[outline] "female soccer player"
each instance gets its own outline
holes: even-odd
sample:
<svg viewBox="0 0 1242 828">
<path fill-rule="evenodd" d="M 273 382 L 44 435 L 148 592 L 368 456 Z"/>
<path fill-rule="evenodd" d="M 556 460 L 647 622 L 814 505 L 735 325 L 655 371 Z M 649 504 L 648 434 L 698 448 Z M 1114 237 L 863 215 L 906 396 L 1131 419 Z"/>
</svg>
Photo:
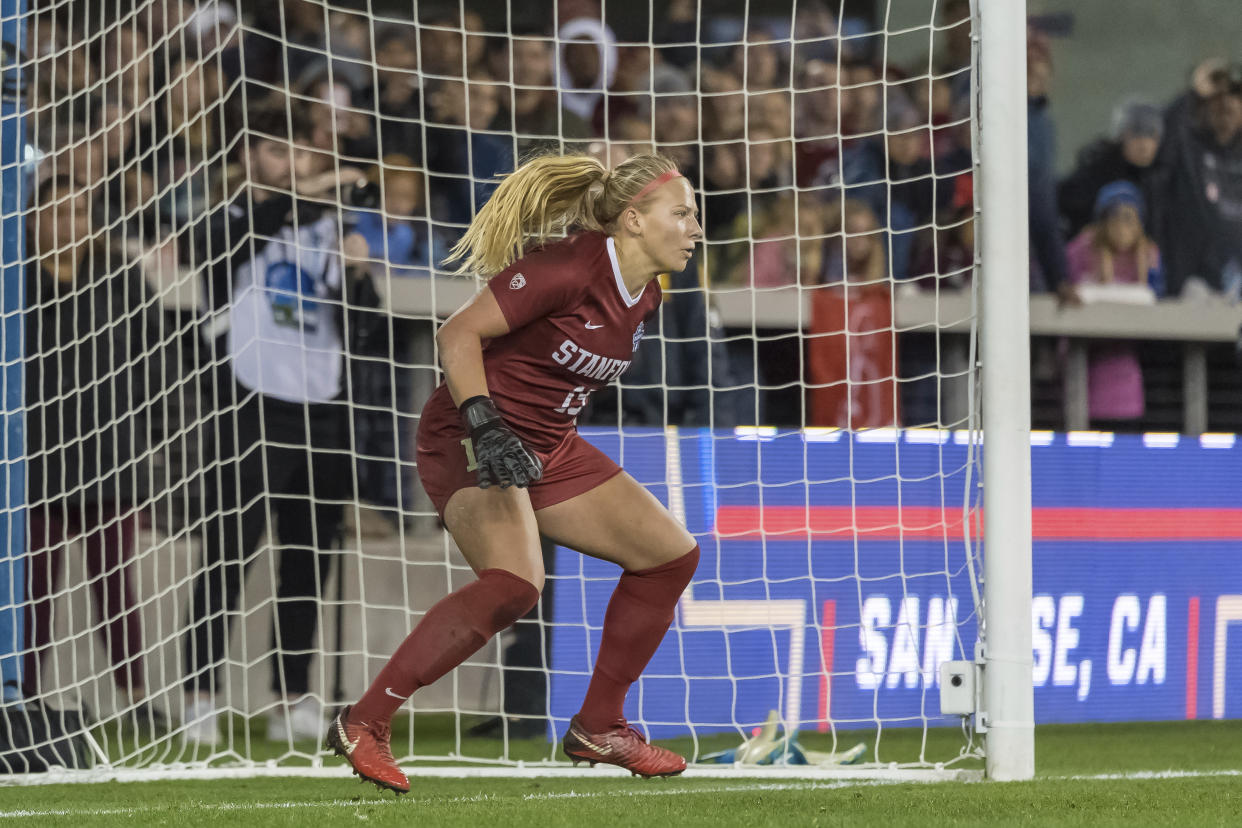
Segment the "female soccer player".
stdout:
<svg viewBox="0 0 1242 828">
<path fill-rule="evenodd" d="M 562 747 L 571 760 L 616 764 L 642 776 L 672 776 L 685 770 L 684 758 L 648 743 L 622 716 L 625 694 L 652 657 L 672 621 L 677 601 L 696 569 L 700 551 L 693 537 L 648 491 L 576 432 L 576 417 L 594 392 L 623 373 L 643 336 L 645 319 L 660 307 L 659 273 L 683 270 L 702 236 L 691 187 L 670 159 L 656 155 L 633 156 L 610 171 L 588 155 L 534 158 L 506 177 L 451 254 L 468 270 L 492 276 L 487 286 L 444 324 L 437 336 L 445 380 L 424 406 L 417 439 L 419 473 L 424 486 L 477 579 L 434 605 L 398 649 L 357 704 L 345 708 L 329 728 L 327 742 L 361 777 L 403 794 L 410 786 L 390 752 L 390 717 L 413 692 L 446 674 L 535 605 L 544 580 L 539 534 L 583 553 L 619 564 L 624 571 L 607 607 L 597 662 L 580 712 L 572 719 Z M 569 237 L 548 241 L 569 228 Z"/>
</svg>

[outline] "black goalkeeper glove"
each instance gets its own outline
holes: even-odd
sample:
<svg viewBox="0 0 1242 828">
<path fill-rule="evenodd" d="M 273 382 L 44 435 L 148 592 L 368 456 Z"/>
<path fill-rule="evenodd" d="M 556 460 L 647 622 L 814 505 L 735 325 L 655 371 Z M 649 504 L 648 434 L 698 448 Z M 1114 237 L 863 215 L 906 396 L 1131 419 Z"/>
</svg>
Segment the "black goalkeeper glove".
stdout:
<svg viewBox="0 0 1242 828">
<path fill-rule="evenodd" d="M 539 480 L 543 471 L 541 462 L 505 424 L 490 397 L 479 395 L 462 402 L 459 410 L 473 446 L 479 487 L 485 488 L 498 483 L 503 489 L 513 485 L 524 488 Z"/>
</svg>

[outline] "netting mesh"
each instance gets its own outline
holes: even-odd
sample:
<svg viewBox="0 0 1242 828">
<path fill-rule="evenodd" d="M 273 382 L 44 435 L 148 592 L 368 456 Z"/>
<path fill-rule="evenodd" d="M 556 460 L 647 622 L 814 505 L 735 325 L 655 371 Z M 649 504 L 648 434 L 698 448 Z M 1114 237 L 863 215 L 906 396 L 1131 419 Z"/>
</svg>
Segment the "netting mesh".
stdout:
<svg viewBox="0 0 1242 828">
<path fill-rule="evenodd" d="M 0 146 L 3 167 L 7 450 L 8 492 L 8 659 L 1 662 L 12 741 L 23 726 L 39 748 L 0 755 L 14 771 L 97 764 L 125 767 L 315 756 L 325 711 L 356 697 L 428 606 L 472 577 L 419 486 L 412 447 L 420 408 L 438 381 L 434 326 L 478 288 L 478 280 L 449 276 L 442 260 L 503 175 L 536 152 L 586 151 L 611 164 L 652 147 L 673 158 L 698 191 L 707 241 L 685 272 L 662 277 L 666 298 L 622 382 L 599 393 L 580 419 L 585 434 L 664 500 L 700 540 L 705 559 L 666 643 L 626 709 L 657 738 L 690 738 L 695 758 L 777 714 L 786 731 L 818 731 L 834 750 L 843 731 L 938 726 L 938 662 L 971 657 L 975 634 L 974 265 L 969 4 L 962 2 L 653 3 L 340 4 L 306 0 L 264 3 L 154 2 L 5 4 L 6 88 Z M 398 756 L 498 763 L 557 759 L 545 736 L 561 732 L 588 679 L 615 568 L 548 547 L 549 593 L 534 616 L 412 701 L 413 725 L 398 732 Z M 891 755 L 877 734 L 868 741 L 869 760 L 924 764 L 954 760 L 970 748 L 932 752 L 925 734 Z"/>
</svg>

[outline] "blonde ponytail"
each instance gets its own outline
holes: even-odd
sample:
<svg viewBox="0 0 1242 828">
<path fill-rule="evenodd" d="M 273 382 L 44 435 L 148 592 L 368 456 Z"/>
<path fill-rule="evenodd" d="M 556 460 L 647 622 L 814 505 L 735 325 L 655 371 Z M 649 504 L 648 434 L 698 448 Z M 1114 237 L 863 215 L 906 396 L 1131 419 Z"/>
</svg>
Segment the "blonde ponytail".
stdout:
<svg viewBox="0 0 1242 828">
<path fill-rule="evenodd" d="M 605 231 L 647 184 L 676 167 L 672 160 L 660 155 L 640 155 L 629 158 L 610 171 L 592 156 L 581 154 L 540 156 L 530 159 L 504 178 L 491 197 L 474 218 L 466 232 L 451 250 L 446 262 L 462 261 L 457 273 L 476 273 L 487 278 L 500 272 L 523 255 L 528 247 L 540 245 L 572 228 Z"/>
</svg>

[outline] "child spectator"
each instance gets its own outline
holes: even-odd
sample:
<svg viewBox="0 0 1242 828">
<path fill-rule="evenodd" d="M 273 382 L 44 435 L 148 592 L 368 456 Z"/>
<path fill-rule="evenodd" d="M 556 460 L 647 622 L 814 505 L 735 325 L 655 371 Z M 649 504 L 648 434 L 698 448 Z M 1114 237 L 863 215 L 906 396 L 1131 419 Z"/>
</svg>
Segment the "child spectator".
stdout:
<svg viewBox="0 0 1242 828">
<path fill-rule="evenodd" d="M 886 283 L 888 275 L 883 230 L 875 213 L 866 202 L 848 198 L 842 203 L 830 203 L 826 211 L 825 225 L 833 235 L 829 238 L 824 271 L 819 284 L 834 285 L 862 285 Z"/>
<path fill-rule="evenodd" d="M 830 205 L 827 226 L 834 232 L 842 232 L 843 238 L 830 238 L 824 283 L 827 287 L 815 291 L 812 300 L 812 335 L 807 342 L 808 424 L 852 429 L 895 426 L 897 393 L 895 380 L 896 334 L 893 325 L 891 280 L 888 275 L 882 229 L 872 209 L 865 202 L 846 199 L 843 204 Z"/>
<path fill-rule="evenodd" d="M 381 210 L 358 210 L 353 228 L 367 240 L 369 258 L 387 263 L 392 276 L 427 276 L 448 251 L 440 249 L 441 242 L 428 223 L 425 208 L 425 175 L 409 157 L 399 154 L 389 154 L 367 174 L 368 181 L 381 189 Z"/>
<path fill-rule="evenodd" d="M 1101 189 L 1095 203 L 1094 220 L 1068 244 L 1069 281 L 1073 285 L 1114 285 L 1127 284 L 1148 285 L 1157 296 L 1164 295 L 1164 286 L 1159 249 L 1143 230 L 1144 205 L 1141 192 L 1132 182 L 1122 180 L 1110 183 Z M 1142 372 L 1134 345 L 1123 342 L 1103 342 L 1090 347 L 1088 369 L 1088 394 L 1089 416 L 1092 421 L 1137 419 L 1143 416 L 1145 408 Z"/>
</svg>

